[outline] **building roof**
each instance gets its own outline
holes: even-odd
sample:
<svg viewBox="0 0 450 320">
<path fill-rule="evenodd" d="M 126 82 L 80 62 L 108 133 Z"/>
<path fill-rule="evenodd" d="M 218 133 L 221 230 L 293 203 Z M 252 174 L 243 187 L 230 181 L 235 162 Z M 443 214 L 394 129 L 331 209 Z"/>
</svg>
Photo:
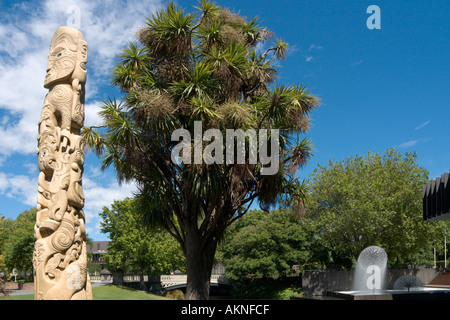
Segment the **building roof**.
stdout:
<svg viewBox="0 0 450 320">
<path fill-rule="evenodd" d="M 100 271 L 100 275 L 111 275 L 112 274 L 109 270 L 105 269 L 104 269 Z"/>
</svg>

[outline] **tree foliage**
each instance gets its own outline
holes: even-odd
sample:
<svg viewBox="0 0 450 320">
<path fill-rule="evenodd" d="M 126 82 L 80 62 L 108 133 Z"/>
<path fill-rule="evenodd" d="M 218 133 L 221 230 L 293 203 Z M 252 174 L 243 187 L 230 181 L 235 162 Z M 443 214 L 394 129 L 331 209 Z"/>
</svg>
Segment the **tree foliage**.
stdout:
<svg viewBox="0 0 450 320">
<path fill-rule="evenodd" d="M 3 217 L 0 213 L 0 272 L 5 272 L 6 268 L 5 257 L 5 240 L 4 225 L 3 227 L 4 221 L 4 215 Z"/>
<path fill-rule="evenodd" d="M 234 224 L 229 233 L 222 250 L 224 262 L 226 266 L 226 276 L 231 279 L 241 281 L 251 279 L 269 278 L 278 279 L 293 274 L 293 266 L 308 263 L 310 259 L 310 243 L 309 234 L 292 210 L 279 209 L 266 212 L 253 210 Z"/>
<path fill-rule="evenodd" d="M 15 268 L 19 271 L 19 274 L 23 277 L 31 276 L 33 272 L 33 266 L 32 264 L 35 239 L 34 234 L 34 228 L 36 216 L 36 208 L 31 208 L 30 210 L 26 210 L 17 216 L 16 220 L 8 219 L 0 221 L 0 229 L 3 228 L 3 233 L 0 233 L 0 245 L 3 241 L 3 250 L 1 250 L 0 248 L 0 257 L 2 252 L 3 251 L 3 257 L 6 269 L 10 272 Z"/>
<path fill-rule="evenodd" d="M 161 230 L 149 230 L 144 224 L 142 220 L 143 216 L 138 214 L 134 200 L 126 199 L 122 201 L 116 201 L 111 205 L 111 209 L 104 207 L 100 215 L 102 217 L 101 226 L 101 231 L 108 234 L 111 241 L 108 247 L 108 253 L 103 256 L 108 269 L 112 271 L 120 270 L 128 272 L 137 272 L 150 275 L 157 275 L 169 273 L 177 269 L 184 270 L 184 259 L 179 244 L 165 232 Z"/>
<path fill-rule="evenodd" d="M 340 260 L 338 264 L 349 268 L 362 250 L 370 245 L 379 245 L 385 249 L 392 264 L 398 261 L 406 262 L 411 255 L 419 252 L 423 248 L 428 247 L 436 225 L 422 220 L 422 185 L 428 181 L 428 172 L 416 163 L 416 153 L 407 153 L 403 155 L 392 149 L 382 155 L 375 153 L 369 153 L 365 156 L 359 156 L 347 158 L 341 161 L 329 161 L 328 166 L 319 166 L 311 176 L 311 193 L 308 201 L 306 217 L 311 223 L 311 227 L 315 230 L 315 236 L 317 240 L 328 252 L 332 252 L 336 261 Z"/>
</svg>

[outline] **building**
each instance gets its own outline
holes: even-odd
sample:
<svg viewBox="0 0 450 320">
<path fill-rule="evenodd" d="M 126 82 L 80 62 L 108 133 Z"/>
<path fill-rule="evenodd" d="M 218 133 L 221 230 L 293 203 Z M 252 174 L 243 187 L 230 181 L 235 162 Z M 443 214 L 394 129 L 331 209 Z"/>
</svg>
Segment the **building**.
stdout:
<svg viewBox="0 0 450 320">
<path fill-rule="evenodd" d="M 107 253 L 109 242 L 110 241 L 93 241 L 93 245 L 87 245 L 87 250 L 89 254 L 88 253 L 88 258 L 89 262 L 101 265 L 103 270 L 105 268 L 105 264 L 103 259 L 103 255 Z"/>
<path fill-rule="evenodd" d="M 432 180 L 423 186 L 423 220 L 429 221 L 444 220 L 450 220 L 450 184 L 449 173 L 444 173 L 442 176 Z"/>
</svg>

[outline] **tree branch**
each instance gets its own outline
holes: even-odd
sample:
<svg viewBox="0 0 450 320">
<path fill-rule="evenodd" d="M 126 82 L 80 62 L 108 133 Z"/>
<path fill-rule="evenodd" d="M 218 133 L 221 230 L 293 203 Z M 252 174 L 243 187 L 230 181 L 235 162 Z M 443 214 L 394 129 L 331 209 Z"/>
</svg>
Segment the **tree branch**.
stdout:
<svg viewBox="0 0 450 320">
<path fill-rule="evenodd" d="M 182 206 L 178 199 L 178 195 L 174 187 L 167 178 L 166 176 L 159 166 L 148 154 L 148 153 L 144 152 L 141 146 L 137 137 L 133 136 L 136 145 L 140 151 L 143 156 L 149 160 L 149 161 L 155 168 L 171 192 L 174 197 L 174 199 L 178 208 L 181 217 L 183 212 L 182 207 Z"/>
<path fill-rule="evenodd" d="M 232 224 L 232 223 L 240 218 L 246 214 L 250 208 L 253 202 L 256 198 L 257 197 L 257 193 L 254 193 L 253 195 L 246 200 L 240 205 L 242 205 L 250 201 L 250 203 L 245 210 L 245 211 L 240 214 L 239 214 L 233 218 L 227 223 L 227 227 Z"/>
</svg>

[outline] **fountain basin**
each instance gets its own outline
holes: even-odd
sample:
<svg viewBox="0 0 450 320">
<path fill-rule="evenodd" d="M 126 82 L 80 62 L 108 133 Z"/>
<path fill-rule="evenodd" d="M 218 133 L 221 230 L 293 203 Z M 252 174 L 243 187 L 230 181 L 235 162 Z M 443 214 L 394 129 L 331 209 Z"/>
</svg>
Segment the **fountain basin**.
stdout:
<svg viewBox="0 0 450 320">
<path fill-rule="evenodd" d="M 420 287 L 418 288 L 411 288 L 408 290 L 386 290 L 364 291 L 335 291 L 330 293 L 331 296 L 338 298 L 349 300 L 450 300 L 450 288 L 424 287 Z"/>
</svg>

